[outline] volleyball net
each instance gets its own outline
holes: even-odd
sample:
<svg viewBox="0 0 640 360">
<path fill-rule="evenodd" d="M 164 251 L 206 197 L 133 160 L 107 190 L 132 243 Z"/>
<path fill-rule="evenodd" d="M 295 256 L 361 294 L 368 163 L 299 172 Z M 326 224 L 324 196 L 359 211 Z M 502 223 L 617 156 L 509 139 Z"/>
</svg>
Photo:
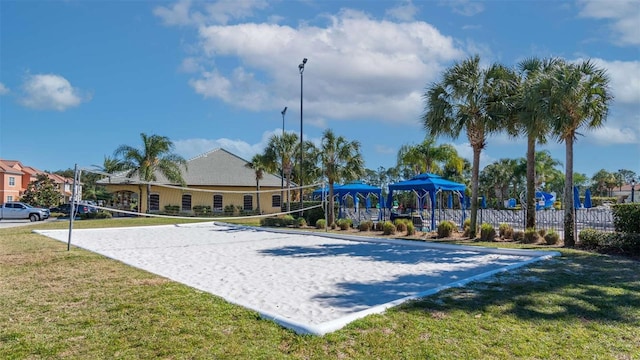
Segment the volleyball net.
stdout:
<svg viewBox="0 0 640 360">
<path fill-rule="evenodd" d="M 318 218 L 318 211 L 322 212 L 321 217 L 325 217 L 324 211 L 325 207 L 322 201 L 301 200 L 301 193 L 311 194 L 314 189 L 323 187 L 322 183 L 301 186 L 279 187 L 258 187 L 250 188 L 245 186 L 187 187 L 162 183 L 138 181 L 132 178 L 124 182 L 99 184 L 106 187 L 110 195 L 105 199 L 94 201 L 76 201 L 82 206 L 90 208 L 90 212 L 108 212 L 113 217 L 130 217 L 137 216 L 200 220 L 226 220 L 259 219 L 269 217 L 290 215 L 294 217 L 300 217 L 306 212 L 313 210 Z M 122 174 L 110 174 L 90 169 L 84 169 L 81 171 L 92 172 L 108 177 L 122 177 Z"/>
</svg>

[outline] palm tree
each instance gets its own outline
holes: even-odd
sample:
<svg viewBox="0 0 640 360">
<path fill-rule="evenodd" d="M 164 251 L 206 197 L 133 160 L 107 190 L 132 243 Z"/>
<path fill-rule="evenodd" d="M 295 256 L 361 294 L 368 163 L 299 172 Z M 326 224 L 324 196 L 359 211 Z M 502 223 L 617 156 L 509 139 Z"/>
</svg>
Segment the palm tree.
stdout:
<svg viewBox="0 0 640 360">
<path fill-rule="evenodd" d="M 256 182 L 257 211 L 258 214 L 261 214 L 260 189 L 260 182 L 263 178 L 264 173 L 268 168 L 266 155 L 261 154 L 257 154 L 252 157 L 251 162 L 247 163 L 245 166 L 254 170 Z"/>
<path fill-rule="evenodd" d="M 553 158 L 548 150 L 543 150 L 535 153 L 535 162 L 534 166 L 535 170 L 535 175 L 534 182 L 535 188 L 542 188 L 544 184 L 553 181 L 557 177 L 561 175 L 561 173 L 556 167 L 563 165 L 561 161 Z"/>
<path fill-rule="evenodd" d="M 499 208 L 503 206 L 505 198 L 509 196 L 509 188 L 513 183 L 517 175 L 518 159 L 500 159 L 498 161 L 488 165 L 480 172 L 479 177 L 480 184 L 488 194 L 491 190 L 494 196 L 498 197 L 498 202 Z"/>
<path fill-rule="evenodd" d="M 328 128 L 323 134 L 321 145 L 320 157 L 324 173 L 329 186 L 329 199 L 328 222 L 330 225 L 335 221 L 334 212 L 334 186 L 335 182 L 356 180 L 364 174 L 364 162 L 360 150 L 360 143 L 356 141 L 349 141 L 341 136 L 336 137 L 334 133 Z"/>
<path fill-rule="evenodd" d="M 448 144 L 436 145 L 435 137 L 427 137 L 422 143 L 415 145 L 402 145 L 398 152 L 397 161 L 399 167 L 408 167 L 416 175 L 426 172 L 429 173 L 441 173 L 441 168 L 448 166 L 461 172 L 463 165 L 463 161 L 458 155 L 454 147 Z"/>
<path fill-rule="evenodd" d="M 290 189 L 291 176 L 297 152 L 298 136 L 294 133 L 286 132 L 281 135 L 274 134 L 270 139 L 264 153 L 265 158 L 265 162 L 269 171 L 274 172 L 280 168 L 286 177 L 287 199 L 287 212 L 290 211 Z"/>
<path fill-rule="evenodd" d="M 524 59 L 517 65 L 520 73 L 519 90 L 516 100 L 515 111 L 516 119 L 515 124 L 517 132 L 526 134 L 527 139 L 526 170 L 526 228 L 535 228 L 536 216 L 535 194 L 536 188 L 536 143 L 545 144 L 547 135 L 551 132 L 552 122 L 547 107 L 539 105 L 549 101 L 549 91 L 536 91 L 536 83 L 541 77 L 549 74 L 559 61 L 555 58 L 542 60 L 536 58 Z"/>
<path fill-rule="evenodd" d="M 465 130 L 470 144 L 473 149 L 472 179 L 471 226 L 470 234 L 472 238 L 476 236 L 477 216 L 478 181 L 481 151 L 486 147 L 486 138 L 488 134 L 499 131 L 503 128 L 510 110 L 508 99 L 515 93 L 516 85 L 516 74 L 502 65 L 494 64 L 486 69 L 480 69 L 480 59 L 477 55 L 457 64 L 445 71 L 441 81 L 431 85 L 423 96 L 426 103 L 423 124 L 429 136 L 445 135 L 455 139 Z"/>
<path fill-rule="evenodd" d="M 564 202 L 565 206 L 564 221 L 564 236 L 565 246 L 574 246 L 576 237 L 574 219 L 573 186 L 573 145 L 577 138 L 578 130 L 583 127 L 590 129 L 599 128 L 606 120 L 609 104 L 612 98 L 609 88 L 609 78 L 604 69 L 598 68 L 589 59 L 576 64 L 561 62 L 554 70 L 551 76 L 544 77 L 538 86 L 540 91 L 546 91 L 550 92 L 549 110 L 553 115 L 553 131 L 560 141 L 565 143 L 566 152 Z"/>
<path fill-rule="evenodd" d="M 322 175 L 321 170 L 318 166 L 319 153 L 320 151 L 312 141 L 304 141 L 304 152 L 302 168 L 302 174 L 299 173 L 299 167 L 294 167 L 294 176 L 295 182 L 299 184 L 301 183 L 309 185 L 317 184 Z M 301 194 L 305 191 L 309 191 L 309 188 L 305 189 L 302 189 Z M 299 144 L 295 151 L 299 151 Z M 299 159 L 299 155 L 296 155 L 297 159 Z"/>
<path fill-rule="evenodd" d="M 126 176 L 130 178 L 137 174 L 141 182 L 146 182 L 146 211 L 148 211 L 150 206 L 150 198 L 151 182 L 157 180 L 157 171 L 170 181 L 184 186 L 185 182 L 182 176 L 182 167 L 187 170 L 187 163 L 184 158 L 171 152 L 174 146 L 168 137 L 156 135 L 149 135 L 140 133 L 143 145 L 142 149 L 137 148 L 127 145 L 121 145 L 115 150 L 114 155 L 116 158 L 122 156 L 123 167 L 127 172 Z"/>
</svg>

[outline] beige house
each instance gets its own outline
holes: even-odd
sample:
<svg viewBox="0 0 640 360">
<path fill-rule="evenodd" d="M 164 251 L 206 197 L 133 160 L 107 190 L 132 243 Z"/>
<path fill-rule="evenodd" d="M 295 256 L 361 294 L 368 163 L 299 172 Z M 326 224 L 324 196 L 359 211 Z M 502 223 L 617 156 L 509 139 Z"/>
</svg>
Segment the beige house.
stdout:
<svg viewBox="0 0 640 360">
<path fill-rule="evenodd" d="M 179 188 L 179 184 L 171 184 L 161 173 L 156 173 L 157 181 L 151 184 L 149 213 L 155 213 L 167 211 L 168 207 L 173 208 L 184 214 L 194 214 L 198 208 L 205 206 L 210 208 L 214 214 L 222 214 L 229 211 L 232 205 L 236 212 L 240 209 L 245 212 L 252 212 L 257 210 L 256 180 L 255 171 L 247 166 L 247 161 L 223 149 L 218 148 L 188 160 L 187 169 L 182 175 L 186 183 L 186 188 Z M 108 205 L 122 210 L 146 212 L 146 184 L 140 184 L 138 175 L 126 178 L 126 171 L 112 177 L 99 180 L 98 184 L 105 186 L 108 192 L 114 195 L 113 203 Z M 260 205 L 262 213 L 275 213 L 280 211 L 282 202 L 281 191 L 260 193 Z M 281 190 L 282 178 L 264 171 L 263 177 L 259 182 L 261 191 L 268 190 Z M 225 191 L 234 191 L 239 193 L 229 193 Z"/>
</svg>

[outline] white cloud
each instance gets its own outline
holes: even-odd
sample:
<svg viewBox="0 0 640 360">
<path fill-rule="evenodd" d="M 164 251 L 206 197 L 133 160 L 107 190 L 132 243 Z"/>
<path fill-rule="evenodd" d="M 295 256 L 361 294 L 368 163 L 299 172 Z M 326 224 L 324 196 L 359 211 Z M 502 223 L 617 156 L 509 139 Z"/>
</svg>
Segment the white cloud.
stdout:
<svg viewBox="0 0 640 360">
<path fill-rule="evenodd" d="M 394 19 L 401 21 L 414 21 L 415 16 L 418 12 L 418 8 L 413 4 L 411 0 L 406 0 L 402 4 L 390 9 L 386 10 L 386 15 Z"/>
<path fill-rule="evenodd" d="M 611 90 L 615 98 L 616 103 L 636 104 L 640 107 L 640 61 L 609 61 L 601 59 L 592 59 L 595 64 L 605 69 L 610 78 L 610 84 Z"/>
<path fill-rule="evenodd" d="M 4 95 L 9 93 L 10 91 L 4 84 L 0 83 L 0 95 Z"/>
<path fill-rule="evenodd" d="M 36 109 L 45 110 L 54 110 L 63 111 L 69 108 L 77 106 L 82 102 L 88 100 L 88 96 L 84 99 L 79 90 L 71 86 L 70 82 L 62 76 L 53 74 L 39 74 L 35 75 L 28 75 L 22 87 L 25 96 L 20 101 L 24 106 Z"/>
<path fill-rule="evenodd" d="M 392 154 L 396 153 L 397 150 L 395 148 L 381 144 L 376 144 L 374 148 L 376 152 L 376 153 L 383 154 Z"/>
<path fill-rule="evenodd" d="M 364 13 L 352 10 L 344 10 L 337 15 L 328 17 L 329 23 L 326 27 L 302 26 L 295 28 L 275 24 L 249 23 L 227 26 L 220 25 L 203 27 L 199 30 L 203 54 L 211 59 L 219 57 L 237 57 L 239 65 L 232 69 L 216 68 L 201 72 L 199 76 L 191 79 L 190 84 L 197 93 L 209 98 L 219 99 L 239 107 L 255 110 L 271 110 L 284 104 L 290 104 L 299 102 L 300 79 L 297 66 L 304 56 L 309 58 L 304 74 L 304 96 L 305 116 L 332 119 L 381 119 L 391 122 L 416 123 L 423 106 L 421 95 L 425 85 L 435 80 L 444 68 L 454 60 L 464 56 L 464 52 L 455 46 L 453 39 L 443 35 L 432 26 L 424 22 L 395 23 L 373 19 Z"/>
<path fill-rule="evenodd" d="M 157 7 L 153 10 L 154 15 L 160 17 L 166 25 L 190 25 L 196 22 L 195 18 L 190 12 L 191 0 L 181 0 L 170 7 L 165 7 L 161 6 Z"/>
<path fill-rule="evenodd" d="M 603 126 L 603 127 L 590 131 L 588 135 L 589 139 L 593 139 L 596 144 L 603 145 L 628 144 L 638 143 L 640 139 L 639 140 L 636 133 L 637 132 L 630 128 L 617 128 L 609 126 Z"/>
<path fill-rule="evenodd" d="M 640 31 L 638 31 L 638 26 L 640 19 L 640 7 L 637 0 L 619 0 L 613 1 L 591 0 L 582 0 L 578 2 L 582 7 L 579 16 L 586 17 L 611 20 L 611 27 L 616 37 L 616 43 L 623 45 L 640 45 Z"/>
<path fill-rule="evenodd" d="M 254 9 L 265 9 L 268 5 L 267 0 L 219 0 L 212 3 L 207 3 L 203 5 L 201 10 L 192 9 L 192 0 L 180 0 L 170 7 L 159 6 L 153 9 L 153 13 L 162 19 L 165 25 L 174 26 L 174 25 L 181 26 L 192 25 L 201 26 L 209 24 L 225 24 L 234 19 L 240 19 L 252 16 Z"/>
<path fill-rule="evenodd" d="M 459 156 L 467 160 L 473 165 L 473 149 L 469 143 L 464 143 L 460 144 L 450 143 L 456 150 Z M 496 161 L 496 159 L 488 155 L 486 150 L 483 150 L 480 154 L 480 169 L 482 169 L 487 165 L 492 163 Z"/>
<path fill-rule="evenodd" d="M 484 11 L 484 6 L 481 2 L 477 1 L 467 0 L 447 0 L 440 3 L 447 6 L 449 6 L 453 12 L 464 16 L 473 16 L 480 13 Z"/>
<path fill-rule="evenodd" d="M 203 138 L 177 140 L 173 142 L 175 146 L 176 153 L 187 159 L 189 159 L 217 148 L 223 148 L 246 160 L 251 159 L 256 153 L 262 153 L 268 143 L 270 137 L 275 134 L 281 134 L 282 129 L 276 129 L 264 132 L 259 142 L 251 144 L 243 140 L 223 138 L 215 139 L 201 139 Z"/>
<path fill-rule="evenodd" d="M 200 60 L 196 58 L 192 57 L 188 57 L 184 59 L 183 60 L 179 68 L 180 71 L 186 73 L 195 73 L 203 70 L 202 66 L 200 64 Z"/>
</svg>

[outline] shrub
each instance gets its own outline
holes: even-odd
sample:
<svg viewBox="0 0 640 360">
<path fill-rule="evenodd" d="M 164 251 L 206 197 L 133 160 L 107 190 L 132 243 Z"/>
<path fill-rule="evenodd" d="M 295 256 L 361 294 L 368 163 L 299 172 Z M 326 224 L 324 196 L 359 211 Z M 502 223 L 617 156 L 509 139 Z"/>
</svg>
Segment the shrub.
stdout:
<svg viewBox="0 0 640 360">
<path fill-rule="evenodd" d="M 629 204 L 623 204 L 615 205 L 612 207 L 614 227 L 617 232 L 624 232 L 631 233 L 640 234 L 640 204 L 636 203 L 631 203 Z"/>
<path fill-rule="evenodd" d="M 337 227 L 336 223 L 334 221 L 332 224 L 331 222 L 330 228 L 333 230 L 335 230 Z"/>
<path fill-rule="evenodd" d="M 318 219 L 315 224 L 316 228 L 319 229 L 325 229 L 326 225 L 326 220 L 324 219 Z"/>
<path fill-rule="evenodd" d="M 504 223 L 500 223 L 498 229 L 498 235 L 502 238 L 503 238 L 505 233 L 510 226 L 508 224 Z"/>
<path fill-rule="evenodd" d="M 592 229 L 584 229 L 579 234 L 579 241 L 578 246 L 584 249 L 590 250 L 594 250 L 601 253 L 640 256 L 640 234 L 617 232 L 612 233 L 599 231 Z"/>
<path fill-rule="evenodd" d="M 503 223 L 499 225 L 498 233 L 501 239 L 512 239 L 514 230 L 511 226 L 505 223 Z"/>
<path fill-rule="evenodd" d="M 492 224 L 484 223 L 480 225 L 480 240 L 483 241 L 494 241 L 496 236 L 496 232 Z"/>
<path fill-rule="evenodd" d="M 470 236 L 470 230 L 471 222 L 470 217 L 463 222 L 463 236 L 468 237 Z M 478 233 L 478 229 L 476 229 L 476 233 Z"/>
<path fill-rule="evenodd" d="M 385 221 L 382 225 L 382 230 L 384 235 L 390 235 L 395 234 L 396 230 L 396 226 L 391 222 L 389 221 Z"/>
<path fill-rule="evenodd" d="M 547 245 L 554 245 L 558 244 L 559 240 L 559 235 L 555 230 L 551 229 L 550 231 L 543 236 Z"/>
<path fill-rule="evenodd" d="M 407 235 L 414 235 L 416 232 L 414 224 L 411 222 L 409 222 L 406 224 L 407 228 Z"/>
<path fill-rule="evenodd" d="M 443 221 L 438 224 L 437 230 L 437 234 L 438 238 L 444 238 L 451 237 L 452 234 L 455 226 L 451 221 Z"/>
<path fill-rule="evenodd" d="M 345 218 L 343 219 L 339 219 L 336 223 L 338 227 L 340 227 L 341 230 L 345 230 L 349 229 L 352 225 L 352 220 L 350 219 Z"/>
<path fill-rule="evenodd" d="M 294 224 L 295 220 L 293 216 L 288 214 L 282 217 L 282 221 L 284 226 L 289 226 Z"/>
<path fill-rule="evenodd" d="M 320 208 L 313 208 L 305 211 L 304 214 L 307 224 L 311 224 L 315 225 L 318 220 L 326 218 L 325 217 L 324 211 L 322 207 L 318 207 Z M 317 203 L 309 203 L 309 205 L 308 206 L 306 201 L 305 203 L 305 207 L 314 205 Z"/>
<path fill-rule="evenodd" d="M 396 219 L 394 222 L 396 230 L 397 231 L 402 233 L 407 231 L 407 220 L 405 219 Z"/>
<path fill-rule="evenodd" d="M 547 230 L 545 229 L 540 229 L 537 231 L 540 238 L 545 238 L 543 237 L 547 234 Z"/>
<path fill-rule="evenodd" d="M 102 211 L 92 212 L 79 215 L 81 219 L 108 219 L 112 218 L 112 214 L 110 212 L 104 211 L 100 210 Z"/>
<path fill-rule="evenodd" d="M 300 228 L 308 226 L 305 218 L 301 217 L 296 219 L 294 225 L 296 228 Z"/>
<path fill-rule="evenodd" d="M 274 217 L 262 218 L 260 221 L 261 226 L 270 227 L 285 227 L 291 225 L 293 225 L 295 221 L 293 217 L 287 216 L 282 217 Z"/>
<path fill-rule="evenodd" d="M 523 231 L 519 230 L 513 232 L 513 239 L 514 241 L 523 242 L 524 240 L 525 233 Z"/>
<path fill-rule="evenodd" d="M 225 205 L 223 211 L 224 215 L 229 216 L 234 215 L 235 211 L 235 206 L 233 205 Z"/>
<path fill-rule="evenodd" d="M 538 242 L 539 240 L 539 235 L 535 228 L 527 228 L 524 233 L 524 236 L 522 242 L 526 244 L 534 244 Z"/>
<path fill-rule="evenodd" d="M 212 210 L 211 206 L 203 205 L 197 205 L 193 207 L 194 214 L 198 216 L 210 215 L 212 214 Z"/>
<path fill-rule="evenodd" d="M 179 213 L 180 207 L 181 206 L 175 205 L 166 205 L 165 208 L 165 212 L 168 214 L 175 215 Z"/>
<path fill-rule="evenodd" d="M 603 233 L 594 229 L 583 229 L 578 233 L 579 242 L 578 246 L 584 249 L 592 250 L 600 247 Z"/>
<path fill-rule="evenodd" d="M 375 230 L 378 231 L 383 231 L 383 222 L 376 222 L 374 225 Z"/>
<path fill-rule="evenodd" d="M 373 222 L 371 221 L 364 221 L 359 224 L 359 230 L 362 231 L 370 231 L 373 227 Z"/>
</svg>

